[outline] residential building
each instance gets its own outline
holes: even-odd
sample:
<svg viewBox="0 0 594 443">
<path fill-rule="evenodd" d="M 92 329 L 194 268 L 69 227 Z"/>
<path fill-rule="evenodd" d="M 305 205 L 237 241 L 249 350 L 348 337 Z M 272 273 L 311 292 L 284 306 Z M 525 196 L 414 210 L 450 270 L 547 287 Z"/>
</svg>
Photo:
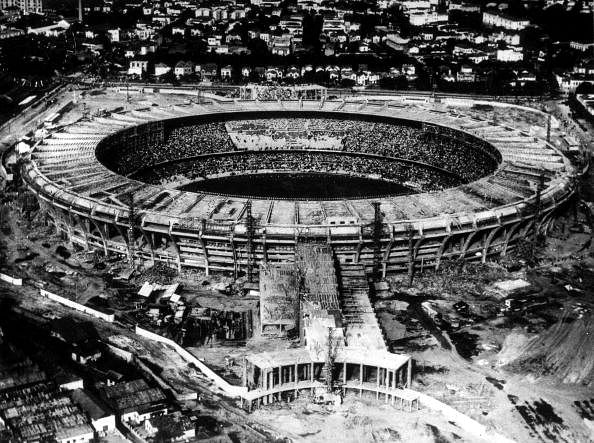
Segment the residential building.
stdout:
<svg viewBox="0 0 594 443">
<path fill-rule="evenodd" d="M 520 30 L 524 29 L 530 25 L 530 21 L 526 19 L 513 17 L 508 15 L 497 12 L 492 11 L 488 12 L 483 12 L 483 23 L 487 26 L 502 28 L 512 30 Z"/>
<path fill-rule="evenodd" d="M 22 12 L 27 13 L 43 13 L 43 4 L 42 0 L 0 0 L 0 10 L 4 10 L 11 7 L 18 7 Z"/>
<path fill-rule="evenodd" d="M 171 71 L 171 67 L 163 63 L 157 63 L 154 68 L 154 75 L 156 76 L 160 76 L 165 74 Z"/>
<path fill-rule="evenodd" d="M 110 386 L 104 387 L 100 389 L 100 398 L 119 416 L 121 421 L 128 422 L 140 423 L 156 415 L 162 415 L 168 411 L 165 394 L 158 388 L 150 388 L 144 380 L 140 379 L 131 381 L 120 383 Z"/>
<path fill-rule="evenodd" d="M 142 76 L 143 74 L 144 73 L 148 71 L 148 61 L 144 60 L 132 60 L 129 62 L 128 75 L 133 75 Z"/>
<path fill-rule="evenodd" d="M 175 65 L 174 72 L 175 76 L 179 78 L 185 76 L 190 75 L 195 72 L 194 71 L 194 65 L 192 62 L 188 61 L 180 61 Z"/>
<path fill-rule="evenodd" d="M 221 79 L 230 79 L 232 75 L 232 67 L 229 65 L 222 67 L 220 73 Z"/>
<path fill-rule="evenodd" d="M 523 60 L 523 55 L 522 48 L 510 48 L 506 49 L 501 49 L 497 50 L 496 57 L 498 61 L 507 62 L 517 62 Z"/>
</svg>

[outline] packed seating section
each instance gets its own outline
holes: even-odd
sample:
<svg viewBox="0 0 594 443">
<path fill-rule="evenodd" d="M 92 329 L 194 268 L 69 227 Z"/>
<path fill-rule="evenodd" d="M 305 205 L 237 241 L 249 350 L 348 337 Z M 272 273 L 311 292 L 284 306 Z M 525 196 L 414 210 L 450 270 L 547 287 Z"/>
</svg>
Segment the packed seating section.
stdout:
<svg viewBox="0 0 594 443">
<path fill-rule="evenodd" d="M 419 184 L 422 190 L 442 189 L 448 186 L 475 180 L 494 171 L 498 163 L 492 152 L 471 138 L 460 137 L 461 134 L 433 126 L 429 128 L 362 120 L 296 117 L 292 118 L 261 118 L 192 124 L 167 129 L 164 142 L 138 144 L 118 143 L 111 155 L 103 156 L 103 163 L 116 172 L 160 183 L 167 179 L 166 174 L 173 176 L 189 174 L 193 177 L 204 177 L 215 174 L 270 169 L 282 169 L 306 172 L 334 172 L 376 175 L 389 180 L 408 181 Z M 426 164 L 428 167 L 377 159 L 366 159 L 329 153 L 312 153 L 311 150 L 335 151 L 394 158 Z M 208 154 L 228 153 L 242 150 L 246 155 L 199 157 Z M 433 171 L 435 177 L 431 177 L 431 167 L 446 170 L 450 176 Z M 252 151 L 266 151 L 254 156 Z M 274 152 L 279 150 L 304 152 Z"/>
</svg>

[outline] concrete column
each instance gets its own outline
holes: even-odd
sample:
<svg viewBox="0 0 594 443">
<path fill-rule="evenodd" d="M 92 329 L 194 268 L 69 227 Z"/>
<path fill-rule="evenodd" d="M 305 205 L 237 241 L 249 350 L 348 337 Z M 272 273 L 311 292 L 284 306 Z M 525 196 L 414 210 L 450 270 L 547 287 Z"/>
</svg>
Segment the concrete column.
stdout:
<svg viewBox="0 0 594 443">
<path fill-rule="evenodd" d="M 362 386 L 363 382 L 363 375 L 364 365 L 362 364 L 360 364 L 360 383 Z"/>
<path fill-rule="evenodd" d="M 407 369 L 407 377 L 406 384 L 407 388 L 409 388 L 411 387 L 412 379 L 412 359 L 409 359 Z"/>
<path fill-rule="evenodd" d="M 381 369 L 378 365 L 376 372 L 376 399 L 379 399 L 379 395 L 380 379 L 380 373 Z"/>
<path fill-rule="evenodd" d="M 311 366 L 311 373 L 310 375 L 312 383 L 314 380 L 314 364 L 312 361 L 310 368 Z"/>
<path fill-rule="evenodd" d="M 294 367 L 294 380 L 293 380 L 295 384 L 297 384 L 299 380 L 298 368 L 298 364 L 295 364 Z"/>
<path fill-rule="evenodd" d="M 343 364 L 343 385 L 346 385 L 347 381 L 347 364 L 345 361 Z"/>
</svg>

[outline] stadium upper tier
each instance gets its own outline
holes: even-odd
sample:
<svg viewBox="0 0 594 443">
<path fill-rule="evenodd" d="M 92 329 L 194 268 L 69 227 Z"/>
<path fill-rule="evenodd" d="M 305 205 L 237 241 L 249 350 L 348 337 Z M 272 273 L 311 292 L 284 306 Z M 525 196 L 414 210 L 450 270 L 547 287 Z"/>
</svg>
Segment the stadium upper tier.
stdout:
<svg viewBox="0 0 594 443">
<path fill-rule="evenodd" d="M 169 120 L 164 124 L 164 141 L 141 146 L 133 145 L 119 133 L 105 139 L 97 148 L 98 158 L 104 165 L 118 173 L 145 181 L 145 172 L 151 172 L 150 183 L 159 184 L 174 176 L 209 177 L 227 172 L 236 174 L 261 170 L 324 172 L 329 173 L 337 171 L 360 175 L 374 175 L 388 180 L 412 182 L 417 190 L 434 190 L 475 180 L 493 172 L 501 159 L 499 152 L 489 144 L 471 135 L 417 121 L 342 113 L 294 111 L 264 111 L 256 113 L 238 112 Z M 318 152 L 304 154 L 302 150 Z M 217 154 L 234 153 L 225 157 Z"/>
<path fill-rule="evenodd" d="M 428 256 L 452 254 L 466 256 L 481 237 L 483 242 L 478 249 L 484 256 L 501 250 L 491 248 L 500 236 L 504 250 L 513 244 L 516 235 L 529 231 L 534 224 L 531 220 L 537 210 L 540 218 L 551 217 L 554 209 L 570 196 L 573 171 L 569 161 L 546 140 L 546 116 L 539 111 L 505 105 L 496 121 L 489 112 L 490 105 L 477 105 L 468 99 L 461 104 L 408 103 L 402 100 L 259 102 L 258 101 L 214 101 L 209 104 L 155 106 L 80 121 L 57 130 L 33 149 L 32 161 L 24 165 L 24 178 L 39 198 L 58 227 L 82 245 L 123 252 L 127 247 L 123 229 L 129 225 L 130 194 L 133 198 L 138 235 L 137 252 L 155 260 L 175 260 L 179 265 L 234 270 L 248 259 L 237 252 L 246 234 L 247 201 L 250 201 L 258 237 L 255 254 L 257 259 L 271 259 L 266 255 L 265 236 L 269 242 L 275 237 L 295 239 L 306 230 L 307 235 L 328 238 L 331 243 L 336 236 L 337 250 L 353 255 L 352 261 L 366 260 L 370 241 L 369 227 L 374 221 L 374 202 L 379 202 L 383 234 L 382 245 L 390 262 L 390 248 L 411 231 L 417 242 L 412 261 L 423 255 L 430 238 L 446 238 L 455 245 L 438 244 Z M 190 178 L 203 178 L 224 173 L 228 165 L 215 162 L 213 156 L 238 156 L 244 160 L 256 156 L 248 170 L 292 170 L 298 163 L 300 151 L 323 151 L 325 155 L 368 155 L 378 160 L 372 164 L 349 162 L 350 174 L 373 174 L 395 180 L 382 159 L 395 159 L 400 162 L 396 170 L 407 171 L 406 179 L 417 191 L 431 191 L 393 197 L 295 201 L 183 191 L 174 188 L 182 183 L 171 178 L 188 175 L 188 164 L 200 165 Z M 181 238 L 197 232 L 200 239 L 187 243 L 202 251 L 199 257 L 185 257 Z M 205 241 L 211 231 L 220 231 L 218 247 L 211 241 L 212 248 L 221 248 L 227 251 L 214 259 Z M 496 228 L 485 249 L 484 239 L 481 236 L 466 238 L 469 233 Z M 291 152 L 288 163 L 259 161 Z M 432 184 L 426 171 L 450 179 Z M 247 168 L 233 159 L 233 173 Z M 422 172 L 418 178 L 405 165 Z M 537 189 L 542 179 L 540 199 L 537 201 Z M 283 260 L 284 252 L 278 252 L 274 259 Z M 563 137 L 556 127 L 553 136 Z M 465 241 L 459 242 L 456 235 L 464 235 Z M 404 263 L 412 257 L 399 258 Z"/>
</svg>

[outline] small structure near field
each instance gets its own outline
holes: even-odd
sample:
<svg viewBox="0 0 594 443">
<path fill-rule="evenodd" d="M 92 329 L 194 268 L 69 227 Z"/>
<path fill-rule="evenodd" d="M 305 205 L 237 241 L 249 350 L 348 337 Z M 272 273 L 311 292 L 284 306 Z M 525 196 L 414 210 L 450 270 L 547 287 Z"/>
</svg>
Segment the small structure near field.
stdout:
<svg viewBox="0 0 594 443">
<path fill-rule="evenodd" d="M 293 263 L 281 263 L 283 264 L 263 265 L 260 271 L 260 315 L 261 333 L 265 335 L 284 336 L 289 331 L 298 327 L 299 305 L 299 281 L 296 269 Z"/>
</svg>

